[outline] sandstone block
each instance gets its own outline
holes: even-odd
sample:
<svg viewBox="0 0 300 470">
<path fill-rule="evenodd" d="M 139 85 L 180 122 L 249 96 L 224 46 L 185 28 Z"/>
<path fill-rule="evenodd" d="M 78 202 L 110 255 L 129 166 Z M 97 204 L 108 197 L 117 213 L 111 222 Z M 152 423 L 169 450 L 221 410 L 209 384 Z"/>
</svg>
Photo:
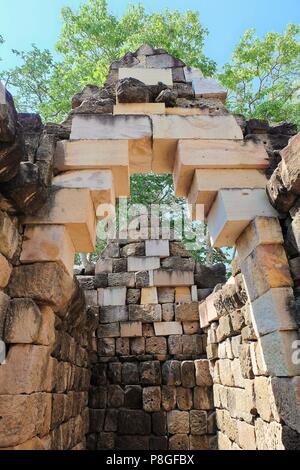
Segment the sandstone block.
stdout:
<svg viewBox="0 0 300 470">
<path fill-rule="evenodd" d="M 54 225 L 65 225 L 76 251 L 83 252 L 89 252 L 94 251 L 96 240 L 96 223 L 94 207 L 89 190 L 85 189 L 77 189 L 65 188 L 67 189 L 52 190 L 47 207 L 44 207 L 33 216 L 27 216 L 25 220 L 25 224 Z"/>
<path fill-rule="evenodd" d="M 175 434 L 169 438 L 169 450 L 175 451 L 185 450 L 189 450 L 189 437 L 185 434 Z"/>
<path fill-rule="evenodd" d="M 103 297 L 103 306 L 122 306 L 126 304 L 126 294 L 127 292 L 126 287 L 109 287 L 105 289 L 104 288 Z"/>
<path fill-rule="evenodd" d="M 284 445 L 282 441 L 282 427 L 279 423 L 275 422 L 269 423 L 264 422 L 262 419 L 258 418 L 255 422 L 255 426 L 256 444 L 258 450 L 284 450 Z"/>
<path fill-rule="evenodd" d="M 195 368 L 194 361 L 185 361 L 181 362 L 181 370 L 182 386 L 188 388 L 192 388 L 196 385 L 195 378 Z"/>
<path fill-rule="evenodd" d="M 154 328 L 156 337 L 157 336 L 164 336 L 177 335 L 181 335 L 183 331 L 182 328 L 182 324 L 179 322 L 171 322 L 163 321 L 165 322 L 154 323 Z"/>
<path fill-rule="evenodd" d="M 71 171 L 63 173 L 53 178 L 52 185 L 56 187 L 65 188 L 88 189 L 90 192 L 95 211 L 100 204 L 115 204 L 115 200 L 114 183 L 112 171 L 108 170 L 81 170 L 77 171 Z"/>
<path fill-rule="evenodd" d="M 131 322 L 123 322 L 120 324 L 120 328 L 121 336 L 124 337 L 141 337 L 142 335 L 142 323 L 133 321 Z"/>
<path fill-rule="evenodd" d="M 214 409 L 213 396 L 212 388 L 208 387 L 198 387 L 198 386 L 194 388 L 194 408 L 197 410 L 210 410 Z"/>
<path fill-rule="evenodd" d="M 195 261 L 191 258 L 171 257 L 167 257 L 169 258 L 164 258 L 161 263 L 161 265 L 163 269 L 167 269 L 187 271 L 194 271 L 195 265 Z"/>
<path fill-rule="evenodd" d="M 199 321 L 195 321 L 193 322 L 183 322 L 183 330 L 185 335 L 189 335 L 198 334 L 200 333 L 200 326 Z"/>
<path fill-rule="evenodd" d="M 254 426 L 251 425 L 242 421 L 238 421 L 237 423 L 238 429 L 238 441 L 241 448 L 245 450 L 256 450 L 256 445 L 255 430 Z"/>
<path fill-rule="evenodd" d="M 131 287 L 131 288 L 135 287 L 135 278 L 134 273 L 109 273 L 108 276 L 108 285 L 111 287 L 115 287 L 122 286 Z"/>
<path fill-rule="evenodd" d="M 11 266 L 5 257 L 0 253 L 0 288 L 3 289 L 7 286 L 11 274 L 12 268 Z"/>
<path fill-rule="evenodd" d="M 295 346 L 298 340 L 298 336 L 296 331 L 276 331 L 260 338 L 260 344 L 261 344 L 264 367 L 268 374 L 280 377 L 285 377 L 300 375 L 300 365 L 293 361 L 295 353 Z"/>
<path fill-rule="evenodd" d="M 175 312 L 174 305 L 173 303 L 165 303 L 167 304 L 162 304 L 162 320 L 168 322 L 173 321 L 175 316 Z"/>
<path fill-rule="evenodd" d="M 131 355 L 144 355 L 145 353 L 145 338 L 143 337 L 135 337 L 137 338 L 132 338 L 130 341 L 130 351 Z"/>
<path fill-rule="evenodd" d="M 175 315 L 176 321 L 198 321 L 199 319 L 199 309 L 198 302 L 192 302 L 194 303 L 176 305 L 175 311 Z"/>
<path fill-rule="evenodd" d="M 160 266 L 160 258 L 158 257 L 130 257 L 132 256 L 128 257 L 128 271 L 133 272 L 144 271 L 158 269 Z"/>
<path fill-rule="evenodd" d="M 173 87 L 172 74 L 170 69 L 162 68 L 158 68 L 153 68 L 119 68 L 119 80 L 126 78 L 134 78 L 142 82 L 146 85 L 157 85 L 158 82 L 161 82 L 168 86 Z M 156 56 L 150 56 L 152 60 L 152 57 L 156 58 Z"/>
<path fill-rule="evenodd" d="M 158 361 L 152 361 L 150 362 L 142 362 L 140 367 L 141 383 L 141 384 L 146 385 L 157 385 L 161 384 L 161 373 L 160 362 Z"/>
<path fill-rule="evenodd" d="M 141 303 L 142 305 L 151 304 L 156 304 L 158 303 L 157 288 L 155 287 L 151 287 L 147 288 L 143 288 L 141 291 Z"/>
<path fill-rule="evenodd" d="M 122 383 L 130 385 L 139 384 L 139 373 L 138 364 L 134 363 L 131 363 L 127 362 L 129 363 L 124 363 L 122 367 Z"/>
<path fill-rule="evenodd" d="M 109 357 L 114 357 L 115 355 L 115 339 L 113 338 L 102 338 L 98 340 L 97 345 L 97 351 L 100 356 Z"/>
<path fill-rule="evenodd" d="M 193 396 L 191 388 L 177 387 L 176 394 L 177 406 L 179 410 L 186 411 L 190 410 L 193 406 Z"/>
<path fill-rule="evenodd" d="M 32 265 L 17 266 L 13 269 L 9 289 L 9 294 L 11 297 L 22 298 L 30 297 L 37 302 L 47 304 L 52 307 L 55 312 L 63 312 L 71 298 L 74 291 L 74 287 L 73 278 L 68 275 L 61 266 L 56 263 L 36 263 Z M 49 284 L 48 280 L 52 278 L 52 282 Z"/>
<path fill-rule="evenodd" d="M 98 327 L 97 334 L 99 338 L 116 338 L 120 336 L 120 324 L 118 323 L 109 323 L 107 324 L 103 324 Z"/>
<path fill-rule="evenodd" d="M 161 114 L 165 114 L 165 103 L 119 103 L 114 106 L 114 110 L 113 115 L 144 115 Z"/>
<path fill-rule="evenodd" d="M 85 291 L 84 292 L 84 296 L 86 304 L 89 307 L 95 307 L 98 305 L 98 292 L 95 290 L 87 290 Z M 99 297 L 99 301 L 100 299 L 102 303 L 103 301 L 103 297 L 101 300 L 101 294 Z"/>
<path fill-rule="evenodd" d="M 95 269 L 95 274 L 106 273 L 112 273 L 113 269 L 113 259 L 103 259 L 101 258 L 97 261 Z"/>
<path fill-rule="evenodd" d="M 73 270 L 75 253 L 75 249 L 67 229 L 62 225 L 38 225 L 36 226 L 27 226 L 25 232 L 20 259 L 21 263 L 28 264 L 38 262 L 46 262 L 53 261 L 61 264 L 70 275 L 73 275 Z"/>
<path fill-rule="evenodd" d="M 208 360 L 202 359 L 200 360 L 196 360 L 194 364 L 195 365 L 195 369 L 196 385 L 199 386 L 211 386 L 212 384 L 212 379 L 210 371 L 209 362 Z"/>
<path fill-rule="evenodd" d="M 292 289 L 288 288 L 279 288 L 275 289 L 271 289 L 253 302 L 251 304 L 251 310 L 254 329 L 257 336 L 262 336 L 277 330 L 282 331 L 291 330 L 295 330 L 297 327 L 296 323 L 289 309 L 294 297 Z"/>
<path fill-rule="evenodd" d="M 234 140 L 216 140 L 198 139 L 183 139 L 178 142 L 174 171 L 174 181 L 177 195 L 183 197 L 187 197 L 190 192 L 190 202 L 196 202 L 198 181 L 200 181 L 200 189 L 204 189 L 205 198 L 199 200 L 200 203 L 211 204 L 212 190 L 216 192 L 224 188 L 237 188 L 236 180 L 232 183 L 232 176 L 236 171 L 241 183 L 240 188 L 263 187 L 264 175 L 257 175 L 254 179 L 253 176 L 247 178 L 242 172 L 252 172 L 265 169 L 269 164 L 267 154 L 263 144 L 257 144 L 252 141 Z M 195 170 L 206 176 L 200 180 L 195 174 Z M 225 177 L 220 181 L 220 177 L 221 173 Z M 219 174 L 215 176 L 215 173 L 220 170 Z M 223 116 L 219 116 L 220 123 Z M 204 119 L 210 119 L 207 115 Z M 231 169 L 231 175 L 228 173 Z M 251 183 L 249 186 L 249 179 Z"/>
<path fill-rule="evenodd" d="M 176 406 L 176 387 L 174 386 L 167 386 L 163 385 L 162 388 L 162 406 L 165 411 L 169 411 L 173 410 Z"/>
<path fill-rule="evenodd" d="M 113 408 L 120 408 L 124 406 L 124 393 L 122 388 L 118 385 L 110 385 L 107 390 L 107 406 Z M 109 431 L 109 428 L 105 430 Z"/>
<path fill-rule="evenodd" d="M 100 307 L 100 311 L 99 318 L 100 323 L 120 322 L 124 322 L 128 321 L 128 308 L 125 306 L 108 306 L 104 307 Z"/>
<path fill-rule="evenodd" d="M 0 392 L 4 395 L 10 395 L 26 393 L 30 394 L 34 392 L 45 391 L 51 391 L 54 371 L 54 359 L 50 357 L 50 349 L 44 346 L 26 345 L 17 344 L 11 347 L 8 353 L 6 363 L 1 365 L 0 372 Z"/>
<path fill-rule="evenodd" d="M 207 428 L 208 424 L 207 419 L 207 412 L 205 411 L 192 410 L 191 412 L 190 410 L 190 420 L 191 434 L 194 435 L 205 435 L 207 432 Z"/>
<path fill-rule="evenodd" d="M 10 308 L 6 317 L 4 338 L 6 343 L 18 343 L 29 344 L 37 341 L 39 332 L 42 322 L 42 315 L 40 310 L 34 302 L 30 299 L 13 299 L 10 304 Z"/>
<path fill-rule="evenodd" d="M 131 289 L 127 289 L 127 295 L 126 304 L 138 304 L 140 303 L 141 295 L 141 290 L 139 289 L 133 289 L 129 288 Z"/>
<path fill-rule="evenodd" d="M 153 123 L 154 153 L 153 158 L 153 171 L 167 173 L 172 172 L 176 154 L 176 147 L 173 142 L 178 140 L 183 141 L 188 140 L 189 142 L 194 139 L 198 140 L 239 140 L 243 138 L 241 130 L 232 116 L 214 116 L 214 117 L 202 115 L 189 116 L 171 115 L 159 116 L 157 115 L 152 117 Z M 179 142 L 179 149 L 181 149 L 181 142 Z M 190 154 L 194 156 L 194 152 L 190 152 Z"/>
<path fill-rule="evenodd" d="M 150 338 L 146 338 L 146 353 L 149 354 L 153 354 L 162 355 L 167 354 L 167 342 L 165 337 L 152 337 Z"/>
<path fill-rule="evenodd" d="M 175 290 L 174 288 L 166 287 L 162 287 L 157 289 L 158 291 L 158 302 L 162 304 L 170 304 L 174 303 L 175 299 Z"/>
<path fill-rule="evenodd" d="M 11 218 L 6 212 L 0 211 L 0 251 L 7 259 L 11 260 L 15 254 L 18 246 L 19 240 L 18 226 L 17 225 L 16 219 Z"/>
<path fill-rule="evenodd" d="M 183 354 L 182 336 L 180 335 L 172 335 L 168 337 L 168 353 L 175 356 Z"/>
<path fill-rule="evenodd" d="M 293 285 L 288 263 L 284 248 L 280 245 L 258 245 L 255 249 L 241 264 L 242 271 L 245 281 L 250 299 L 253 301 L 264 294 L 271 288 L 290 287 Z M 257 273 L 253 279 L 253 272 Z"/>
<path fill-rule="evenodd" d="M 145 252 L 146 256 L 151 257 L 156 257 L 165 258 L 170 256 L 169 240 L 146 240 L 145 245 Z"/>
<path fill-rule="evenodd" d="M 172 361 L 166 361 L 163 365 L 162 370 L 162 374 L 163 384 L 172 386 L 173 385 L 181 385 L 181 370 L 180 361 L 170 360 Z"/>
<path fill-rule="evenodd" d="M 135 274 L 136 288 L 150 287 L 154 285 L 153 276 L 153 271 L 142 271 Z"/>
<path fill-rule="evenodd" d="M 47 346 L 54 346 L 56 339 L 56 332 L 55 327 L 56 321 L 56 317 L 52 309 L 46 306 L 42 306 L 40 309 L 42 318 L 37 340 L 36 341 L 37 344 Z"/>
<path fill-rule="evenodd" d="M 207 79 L 203 77 L 199 78 L 194 78 L 192 82 L 193 89 L 195 94 L 195 98 L 219 98 L 223 102 L 225 102 L 227 97 L 227 91 L 223 88 L 221 86 L 216 80 L 212 79 Z"/>
<path fill-rule="evenodd" d="M 129 338 L 127 337 L 116 338 L 116 355 L 123 356 L 128 356 L 130 353 L 130 347 Z"/>
<path fill-rule="evenodd" d="M 143 323 L 153 322 L 157 322 L 161 321 L 162 315 L 161 310 L 161 306 L 159 305 L 154 305 L 148 304 L 150 305 L 129 305 L 129 320 L 134 321 L 140 321 Z"/>
<path fill-rule="evenodd" d="M 175 301 L 177 304 L 186 303 L 191 303 L 192 299 L 191 298 L 191 292 L 189 287 L 176 287 L 175 290 Z"/>
<path fill-rule="evenodd" d="M 143 388 L 143 409 L 147 412 L 157 412 L 160 410 L 161 404 L 161 391 L 160 387 L 156 386 L 152 387 L 147 387 Z"/>
<path fill-rule="evenodd" d="M 199 311 L 199 315 L 200 323 L 201 328 L 205 328 L 209 326 L 208 315 L 207 309 L 207 305 L 206 301 L 202 301 L 198 306 Z"/>
<path fill-rule="evenodd" d="M 253 219 L 258 216 L 269 217 L 276 217 L 277 213 L 270 204 L 264 189 L 251 189 L 247 190 L 231 189 L 226 190 L 220 190 L 216 199 L 212 206 L 207 220 L 213 246 L 217 247 L 233 246 L 240 235 Z M 236 201 L 240 201 L 237 206 Z"/>
<path fill-rule="evenodd" d="M 240 261 L 245 259 L 258 245 L 264 245 L 283 244 L 283 237 L 281 228 L 279 222 L 277 218 L 267 217 L 256 217 L 249 225 L 238 239 L 236 244 L 239 255 Z"/>
<path fill-rule="evenodd" d="M 186 286 L 190 286 L 194 284 L 194 277 L 193 272 L 189 271 L 169 271 L 161 269 L 157 269 L 153 271 L 154 279 L 154 285 L 158 287 Z"/>
<path fill-rule="evenodd" d="M 2 417 L 0 424 L 0 447 L 10 447 L 19 445 L 23 442 L 28 440 L 39 434 L 43 436 L 50 432 L 51 410 L 51 394 L 41 393 L 35 393 L 28 395 L 21 394 L 15 395 L 2 395 L 0 403 L 0 413 Z"/>
<path fill-rule="evenodd" d="M 188 434 L 190 430 L 189 417 L 189 413 L 184 411 L 173 410 L 167 413 L 167 419 L 168 433 L 173 434 Z"/>
<path fill-rule="evenodd" d="M 271 387 L 268 392 L 274 394 L 275 405 L 278 413 L 280 417 L 285 423 L 288 426 L 299 433 L 300 425 L 299 426 L 300 420 L 299 421 L 300 413 L 300 382 L 299 377 L 295 377 L 291 379 L 275 377 L 271 379 Z"/>
</svg>

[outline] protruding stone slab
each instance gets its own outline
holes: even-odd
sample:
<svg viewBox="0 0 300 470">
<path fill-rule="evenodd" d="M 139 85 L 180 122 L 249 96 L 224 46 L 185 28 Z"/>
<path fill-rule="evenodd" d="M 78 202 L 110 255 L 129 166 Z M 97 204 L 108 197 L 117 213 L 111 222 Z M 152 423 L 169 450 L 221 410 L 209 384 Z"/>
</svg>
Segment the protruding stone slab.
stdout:
<svg viewBox="0 0 300 470">
<path fill-rule="evenodd" d="M 193 89 L 195 94 L 195 98 L 216 98 L 220 99 L 224 104 L 227 97 L 227 92 L 217 81 L 213 79 L 199 78 L 193 78 L 192 83 Z"/>
<path fill-rule="evenodd" d="M 86 140 L 82 141 L 58 141 L 54 158 L 54 164 L 56 169 L 61 172 L 76 170 L 111 170 L 113 175 L 113 180 L 118 182 L 115 188 L 116 197 L 129 195 L 129 152 L 134 160 L 135 156 L 134 149 L 127 140 Z M 150 158 L 147 156 L 145 160 L 147 162 Z M 129 150 L 129 146 L 133 151 Z"/>
<path fill-rule="evenodd" d="M 171 69 L 157 68 L 119 68 L 119 80 L 126 78 L 134 78 L 142 82 L 147 85 L 156 85 L 161 82 L 168 86 L 172 87 L 173 85 L 172 73 Z"/>
<path fill-rule="evenodd" d="M 269 203 L 265 190 L 261 189 L 245 190 L 234 189 L 220 190 L 218 195 L 209 213 L 207 221 L 212 243 L 214 247 L 222 247 L 233 246 L 242 232 L 253 219 L 258 216 L 269 217 L 276 217 L 277 213 L 273 207 Z"/>
<path fill-rule="evenodd" d="M 90 190 L 91 195 L 94 205 L 95 210 L 97 210 L 98 205 L 105 203 L 111 204 L 115 204 L 115 196 L 113 175 L 111 170 L 81 170 L 79 171 L 69 171 L 54 177 L 52 181 L 52 186 L 63 188 L 86 189 Z"/>
<path fill-rule="evenodd" d="M 153 137 L 154 141 L 153 148 L 153 154 L 152 171 L 160 173 L 172 173 L 176 156 L 175 154 L 178 140 L 190 140 L 194 139 L 199 140 L 240 140 L 244 138 L 241 130 L 233 116 L 211 116 L 203 115 L 189 116 L 167 115 L 165 116 L 152 116 L 153 126 Z M 194 156 L 194 152 L 188 151 L 188 153 L 195 163 Z"/>
<path fill-rule="evenodd" d="M 75 249 L 69 234 L 65 226 L 61 225 L 34 225 L 32 226 L 26 226 L 20 259 L 21 263 L 25 264 L 29 264 L 37 262 L 44 262 L 55 261 L 62 265 L 71 276 L 73 275 L 73 270 L 75 253 Z"/>
<path fill-rule="evenodd" d="M 36 263 L 29 265 L 18 266 L 13 269 L 11 279 L 9 285 L 9 296 L 17 298 L 31 298 L 39 303 L 51 306 L 55 312 L 63 313 L 71 298 L 74 292 L 74 282 L 72 277 L 60 266 L 56 263 L 51 262 L 47 263 Z"/>
<path fill-rule="evenodd" d="M 292 313 L 289 309 L 294 298 L 292 288 L 275 288 L 268 291 L 251 304 L 251 312 L 254 329 L 257 337 L 262 336 L 277 331 L 297 330 L 297 325 L 292 315 Z"/>
<path fill-rule="evenodd" d="M 146 115 L 161 114 L 165 114 L 166 110 L 164 103 L 120 103 L 114 106 L 114 115 Z"/>
<path fill-rule="evenodd" d="M 121 115 L 117 116 L 109 115 L 76 115 L 72 120 L 71 140 L 78 140 L 82 139 L 87 140 L 111 140 L 133 140 L 144 139 L 145 137 L 152 138 L 151 119 L 147 116 L 143 116 Z"/>
<path fill-rule="evenodd" d="M 252 141 L 235 140 L 214 140 L 189 139 L 185 140 L 180 140 L 178 143 L 175 165 L 175 168 L 173 162 L 169 167 L 169 172 L 172 172 L 174 166 L 174 182 L 177 195 L 186 197 L 189 193 L 193 180 L 195 170 L 199 169 L 204 170 L 214 170 L 216 171 L 228 169 L 245 169 L 249 170 L 258 169 L 262 170 L 268 168 L 269 164 L 268 156 L 263 144 L 257 144 Z M 249 184 L 243 175 L 240 188 L 244 188 L 244 183 Z M 256 184 L 261 184 L 262 178 L 261 175 Z M 250 179 L 252 184 L 253 178 Z M 212 189 L 215 188 L 214 183 Z"/>
<path fill-rule="evenodd" d="M 188 202 L 191 204 L 204 204 L 204 215 L 207 216 L 217 195 L 218 191 L 222 189 L 247 188 L 251 189 L 258 188 L 266 188 L 267 180 L 265 175 L 262 171 L 253 169 L 197 169 L 195 172 L 191 188 L 184 186 L 184 180 L 178 179 L 176 191 L 183 194 L 188 194 Z"/>
<path fill-rule="evenodd" d="M 47 206 L 43 207 L 36 215 L 26 217 L 24 222 L 27 224 L 48 225 L 65 225 L 71 238 L 76 251 L 81 252 L 93 252 L 95 248 L 96 236 L 96 221 L 93 203 L 88 189 L 62 189 L 58 190 L 52 189 L 51 195 L 48 202 Z"/>
</svg>

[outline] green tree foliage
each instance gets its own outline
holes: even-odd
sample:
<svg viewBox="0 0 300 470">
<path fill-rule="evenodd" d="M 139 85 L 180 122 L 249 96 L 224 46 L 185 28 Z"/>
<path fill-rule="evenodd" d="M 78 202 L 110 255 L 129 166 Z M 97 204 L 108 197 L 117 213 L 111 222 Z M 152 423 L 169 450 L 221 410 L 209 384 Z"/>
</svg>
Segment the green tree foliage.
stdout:
<svg viewBox="0 0 300 470">
<path fill-rule="evenodd" d="M 166 9 L 161 13 L 148 14 L 142 4 L 129 5 L 124 15 L 117 17 L 110 13 L 107 0 L 87 0 L 76 13 L 68 7 L 62 9 L 63 27 L 57 46 L 57 50 L 63 59 L 55 63 L 49 51 L 41 51 L 35 45 L 28 53 L 13 51 L 21 58 L 22 66 L 1 73 L 0 77 L 16 90 L 17 100 L 22 110 L 34 110 L 40 113 L 45 120 L 59 121 L 63 119 L 70 109 L 71 97 L 89 83 L 103 85 L 110 63 L 120 58 L 130 50 L 135 51 L 142 43 L 149 43 L 156 47 L 161 47 L 177 57 L 183 57 L 188 65 L 198 67 L 207 75 L 212 75 L 216 69 L 216 63 L 204 55 L 203 50 L 204 40 L 209 32 L 201 25 L 198 12 L 190 11 L 183 13 Z"/>
<path fill-rule="evenodd" d="M 225 65 L 219 78 L 229 91 L 228 106 L 235 112 L 243 113 L 246 117 L 253 117 L 265 119 L 275 122 L 286 120 L 300 124 L 300 44 L 299 40 L 300 32 L 300 25 L 289 25 L 283 34 L 271 32 L 266 34 L 262 39 L 257 38 L 255 30 L 250 30 L 246 32 L 235 49 L 231 62 Z"/>
</svg>

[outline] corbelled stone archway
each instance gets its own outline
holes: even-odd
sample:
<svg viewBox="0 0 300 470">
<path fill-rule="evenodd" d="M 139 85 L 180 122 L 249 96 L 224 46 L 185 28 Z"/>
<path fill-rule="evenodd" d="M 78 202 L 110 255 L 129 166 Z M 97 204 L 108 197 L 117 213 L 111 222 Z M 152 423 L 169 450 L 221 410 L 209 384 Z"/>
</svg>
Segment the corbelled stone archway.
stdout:
<svg viewBox="0 0 300 470">
<path fill-rule="evenodd" d="M 34 448 L 55 449 L 86 448 L 86 435 L 89 448 L 174 449 L 276 449 L 299 448 L 299 384 L 300 366 L 294 355 L 298 337 L 298 326 L 290 308 L 294 303 L 293 284 L 276 207 L 276 190 L 280 197 L 286 192 L 271 180 L 269 191 L 274 204 L 270 204 L 266 191 L 271 139 L 260 130 L 264 143 L 256 138 L 244 138 L 245 124 L 242 119 L 229 114 L 224 105 L 226 93 L 215 81 L 205 79 L 199 70 L 186 68 L 185 63 L 145 44 L 137 51 L 112 65 L 104 89 L 89 86 L 72 100 L 73 109 L 63 126 L 49 125 L 43 129 L 37 117 L 16 115 L 10 96 L 2 91 L 0 130 L 1 154 L 1 251 L 0 335 L 7 348 L 6 362 L 0 366 L 0 448 Z M 197 205 L 202 205 L 214 247 L 236 246 L 237 254 L 230 279 L 219 278 L 214 269 L 195 267 L 176 240 L 120 241 L 111 243 L 98 262 L 95 276 L 73 277 L 74 252 L 91 252 L 95 249 L 97 217 L 103 216 L 103 203 L 112 208 L 117 197 L 129 195 L 131 173 L 173 173 L 176 195 L 186 197 L 195 208 L 194 215 L 199 216 Z M 284 173 L 289 176 L 288 163 L 297 151 L 298 135 L 286 150 Z M 26 161 L 21 163 L 24 139 L 26 144 Z M 281 141 L 286 138 L 280 128 Z"/>
</svg>

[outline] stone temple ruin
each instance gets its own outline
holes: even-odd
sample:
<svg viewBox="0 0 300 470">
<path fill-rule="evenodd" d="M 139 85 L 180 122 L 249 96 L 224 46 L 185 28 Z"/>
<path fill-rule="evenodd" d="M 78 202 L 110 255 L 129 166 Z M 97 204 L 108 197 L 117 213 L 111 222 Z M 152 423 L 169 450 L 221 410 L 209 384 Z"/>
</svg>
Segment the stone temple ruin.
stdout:
<svg viewBox="0 0 300 470">
<path fill-rule="evenodd" d="M 293 125 L 286 123 L 272 126 L 265 122 L 232 115 L 225 109 L 226 92 L 213 80 L 205 79 L 199 70 L 187 68 L 184 62 L 148 45 L 143 45 L 135 52 L 112 64 L 104 88 L 89 85 L 72 100 L 72 110 L 64 123 L 43 125 L 38 114 L 17 114 L 11 95 L 1 86 L 0 93 L 0 449 L 77 449 L 224 450 L 263 450 L 300 449 L 300 353 L 299 349 L 300 261 L 300 211 L 299 206 L 300 136 Z M 237 254 L 232 265 L 232 276 L 227 280 L 224 265 L 204 266 L 196 262 L 177 239 L 121 239 L 109 241 L 96 265 L 94 273 L 73 274 L 75 252 L 89 253 L 95 250 L 97 218 L 101 218 L 100 204 L 114 205 L 117 197 L 130 195 L 130 174 L 151 172 L 173 174 L 176 194 L 187 199 L 191 205 L 202 204 L 213 247 L 235 246 Z"/>
</svg>

